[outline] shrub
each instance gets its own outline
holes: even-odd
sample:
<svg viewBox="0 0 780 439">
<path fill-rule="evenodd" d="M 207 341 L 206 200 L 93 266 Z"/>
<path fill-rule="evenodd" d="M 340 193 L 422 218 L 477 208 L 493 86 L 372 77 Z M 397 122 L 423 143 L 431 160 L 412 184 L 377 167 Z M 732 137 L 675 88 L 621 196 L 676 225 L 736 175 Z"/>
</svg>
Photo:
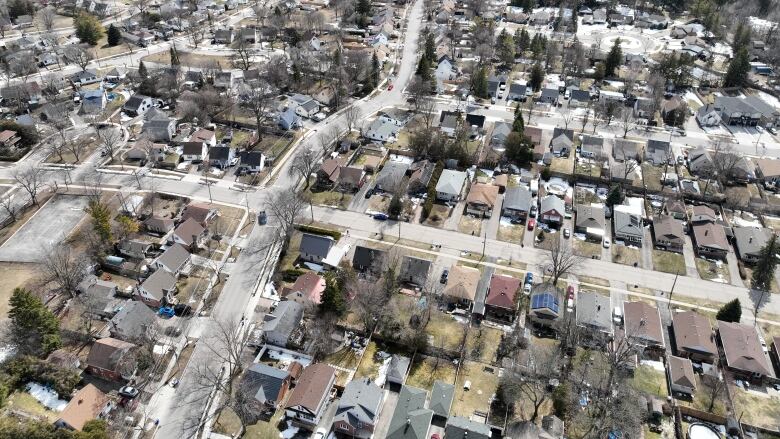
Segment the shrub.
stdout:
<svg viewBox="0 0 780 439">
<path fill-rule="evenodd" d="M 334 238 L 337 242 L 341 236 L 341 232 L 334 230 L 327 229 L 313 226 L 305 225 L 297 225 L 297 229 L 302 232 L 323 235 L 330 236 Z"/>
<path fill-rule="evenodd" d="M 4 369 L 9 378 L 9 387 L 18 388 L 30 382 L 36 382 L 50 387 L 60 395 L 69 395 L 82 378 L 75 371 L 58 367 L 41 359 L 31 356 L 25 355 L 14 358 L 6 363 Z"/>
<path fill-rule="evenodd" d="M 287 282 L 293 282 L 301 275 L 305 273 L 305 271 L 298 269 L 286 269 L 288 270 L 284 270 L 281 272 L 282 278 L 283 280 Z"/>
</svg>

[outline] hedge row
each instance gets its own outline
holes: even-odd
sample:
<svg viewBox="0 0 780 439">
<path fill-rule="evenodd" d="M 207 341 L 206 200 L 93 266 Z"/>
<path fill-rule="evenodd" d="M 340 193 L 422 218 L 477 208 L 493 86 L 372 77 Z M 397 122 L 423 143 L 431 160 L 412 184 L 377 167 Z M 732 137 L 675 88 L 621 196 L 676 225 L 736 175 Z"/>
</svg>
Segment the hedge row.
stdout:
<svg viewBox="0 0 780 439">
<path fill-rule="evenodd" d="M 341 233 L 338 231 L 307 225 L 297 225 L 297 229 L 302 232 L 330 236 L 334 238 L 337 242 L 341 237 Z"/>
<path fill-rule="evenodd" d="M 426 220 L 430 213 L 433 207 L 434 200 L 436 199 L 436 192 L 435 188 L 442 173 L 444 168 L 443 162 L 439 161 L 437 163 L 428 185 L 427 198 L 423 206 L 423 209 L 421 215 L 421 221 Z"/>
</svg>

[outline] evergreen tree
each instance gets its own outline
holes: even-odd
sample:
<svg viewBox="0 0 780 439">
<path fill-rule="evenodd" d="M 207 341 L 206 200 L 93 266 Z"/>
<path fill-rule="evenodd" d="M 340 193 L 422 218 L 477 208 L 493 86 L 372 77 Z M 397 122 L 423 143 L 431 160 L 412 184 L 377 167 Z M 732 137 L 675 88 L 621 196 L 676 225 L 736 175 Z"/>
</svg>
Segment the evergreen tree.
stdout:
<svg viewBox="0 0 780 439">
<path fill-rule="evenodd" d="M 514 131 L 511 131 L 504 141 L 505 152 L 506 158 L 518 164 L 525 164 L 530 163 L 533 157 L 533 149 L 530 140 L 522 134 Z"/>
<path fill-rule="evenodd" d="M 486 68 L 484 67 L 479 67 L 472 73 L 472 90 L 475 96 L 485 99 L 489 97 L 488 88 L 488 82 Z"/>
<path fill-rule="evenodd" d="M 525 52 L 525 51 L 529 49 L 530 41 L 530 35 L 524 27 L 520 32 L 516 32 L 514 37 L 516 48 L 516 54 L 522 56 Z"/>
<path fill-rule="evenodd" d="M 23 288 L 15 288 L 9 301 L 10 309 L 8 314 L 11 320 L 14 335 L 19 345 L 28 348 L 35 348 L 39 346 L 43 353 L 47 354 L 61 346 L 59 322 L 57 318 L 44 304 L 40 298 Z"/>
<path fill-rule="evenodd" d="M 744 21 L 740 21 L 735 31 L 734 36 L 732 42 L 732 49 L 735 54 L 742 49 L 748 49 L 750 43 L 751 37 L 751 30 L 750 26 L 745 25 Z"/>
<path fill-rule="evenodd" d="M 515 46 L 513 38 L 505 29 L 501 31 L 497 40 L 497 45 L 496 52 L 499 59 L 505 66 L 511 66 L 514 64 L 515 56 Z"/>
<path fill-rule="evenodd" d="M 752 273 L 751 286 L 754 289 L 764 291 L 770 291 L 771 285 L 778 262 L 777 257 L 780 247 L 775 234 L 772 234 L 770 239 L 760 251 L 759 256 Z"/>
<path fill-rule="evenodd" d="M 146 67 L 142 60 L 139 64 L 138 71 L 139 77 L 142 79 L 146 79 L 148 76 L 148 72 Z"/>
<path fill-rule="evenodd" d="M 537 62 L 533 67 L 531 73 L 528 84 L 534 92 L 538 92 L 541 88 L 544 78 L 544 72 L 540 64 Z"/>
<path fill-rule="evenodd" d="M 747 83 L 748 75 L 750 69 L 749 56 L 747 48 L 740 48 L 730 63 L 724 79 L 724 87 L 742 87 Z"/>
<path fill-rule="evenodd" d="M 111 24 L 108 29 L 107 35 L 108 45 L 113 47 L 121 43 L 122 36 L 121 35 L 121 31 L 113 24 Z"/>
<path fill-rule="evenodd" d="M 605 77 L 605 64 L 600 62 L 596 64 L 595 69 L 594 77 L 595 81 L 599 82 L 603 80 Z"/>
<path fill-rule="evenodd" d="M 428 58 L 429 61 L 432 65 L 436 60 L 436 50 L 435 37 L 433 32 L 427 31 L 425 38 L 424 54 L 423 56 Z"/>
<path fill-rule="evenodd" d="M 519 111 L 520 106 L 518 105 L 515 110 L 513 126 L 512 127 L 512 131 L 518 133 L 522 135 L 524 134 L 524 121 L 521 110 Z"/>
<path fill-rule="evenodd" d="M 98 19 L 93 15 L 82 12 L 77 15 L 74 19 L 75 34 L 81 42 L 86 43 L 93 46 L 97 44 L 104 32 L 104 28 Z"/>
<path fill-rule="evenodd" d="M 610 191 L 606 200 L 607 206 L 611 207 L 615 205 L 618 205 L 623 202 L 623 194 L 621 189 L 619 185 L 613 185 Z"/>
<path fill-rule="evenodd" d="M 719 310 L 716 315 L 716 319 L 720 321 L 731 322 L 739 323 L 741 319 L 741 315 L 742 311 L 741 306 L 739 299 L 735 299 L 723 305 Z"/>
<path fill-rule="evenodd" d="M 614 43 L 605 61 L 605 73 L 604 71 L 606 77 L 611 77 L 615 75 L 615 70 L 622 64 L 623 60 L 622 50 L 620 44 L 620 38 L 617 38 Z"/>
<path fill-rule="evenodd" d="M 371 13 L 371 5 L 370 0 L 358 0 L 355 8 L 355 12 L 364 17 L 368 17 Z"/>
<path fill-rule="evenodd" d="M 420 80 L 427 84 L 432 80 L 431 67 L 430 60 L 425 56 L 421 56 L 416 73 L 420 78 Z"/>
<path fill-rule="evenodd" d="M 329 273 L 325 275 L 326 282 L 326 286 L 321 296 L 321 301 L 319 307 L 320 312 L 325 313 L 332 313 L 338 315 L 344 312 L 345 306 L 341 284 L 334 274 Z"/>
<path fill-rule="evenodd" d="M 372 85 L 371 89 L 376 88 L 379 83 L 380 77 L 380 66 L 378 58 L 376 52 L 375 52 L 372 57 L 371 71 L 370 80 Z"/>
<path fill-rule="evenodd" d="M 403 208 L 403 204 L 400 197 L 398 193 L 395 193 L 391 199 L 388 208 L 388 215 L 394 218 L 398 218 L 398 217 L 402 212 Z"/>
</svg>

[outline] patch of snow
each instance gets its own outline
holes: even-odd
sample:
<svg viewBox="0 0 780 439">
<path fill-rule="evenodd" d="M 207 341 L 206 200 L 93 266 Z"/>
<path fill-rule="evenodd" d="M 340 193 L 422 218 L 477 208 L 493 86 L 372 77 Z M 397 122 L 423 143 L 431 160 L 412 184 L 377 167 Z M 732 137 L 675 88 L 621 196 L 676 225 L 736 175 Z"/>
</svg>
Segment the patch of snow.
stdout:
<svg viewBox="0 0 780 439">
<path fill-rule="evenodd" d="M 391 361 L 391 357 L 387 357 L 380 366 L 377 373 L 377 377 L 374 382 L 378 387 L 383 387 L 386 381 L 386 375 Z"/>
<path fill-rule="evenodd" d="M 291 421 L 287 421 L 286 424 L 287 424 L 287 428 L 283 431 L 279 433 L 279 437 L 283 439 L 291 439 L 296 436 L 299 431 L 299 428 L 293 426 Z"/>
<path fill-rule="evenodd" d="M 692 101 L 696 103 L 701 106 L 703 106 L 703 102 L 701 101 L 697 95 L 689 90 L 682 96 L 684 100 L 688 101 Z"/>
<path fill-rule="evenodd" d="M 649 360 L 641 360 L 640 363 L 642 365 L 648 366 L 658 371 L 664 372 L 665 368 L 663 363 L 659 361 Z"/>
<path fill-rule="evenodd" d="M 3 345 L 5 346 L 0 346 L 0 363 L 2 363 L 14 356 L 17 350 L 16 346 L 12 345 Z"/>
<path fill-rule="evenodd" d="M 58 393 L 49 388 L 43 386 L 37 383 L 32 382 L 27 384 L 26 388 L 27 392 L 43 405 L 49 409 L 57 412 L 61 412 L 67 404 L 67 401 L 60 399 Z"/>
</svg>

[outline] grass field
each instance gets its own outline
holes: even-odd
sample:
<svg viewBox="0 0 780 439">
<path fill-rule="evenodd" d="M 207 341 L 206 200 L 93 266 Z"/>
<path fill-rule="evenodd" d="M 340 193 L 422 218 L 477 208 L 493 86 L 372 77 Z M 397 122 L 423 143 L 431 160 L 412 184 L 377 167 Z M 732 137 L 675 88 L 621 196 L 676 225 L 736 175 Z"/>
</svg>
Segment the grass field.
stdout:
<svg viewBox="0 0 780 439">
<path fill-rule="evenodd" d="M 312 203 L 316 205 L 320 205 L 345 209 L 348 207 L 354 195 L 339 192 L 326 190 L 322 191 L 313 191 L 310 189 L 306 192 L 311 198 Z"/>
<path fill-rule="evenodd" d="M 653 249 L 653 262 L 655 270 L 668 273 L 686 273 L 686 269 L 684 256 L 678 253 Z"/>
<path fill-rule="evenodd" d="M 2 262 L 0 265 L 0 272 L 3 280 L 0 284 L 0 319 L 4 319 L 7 315 L 9 308 L 9 300 L 15 288 L 24 286 L 35 279 L 40 274 L 40 270 L 36 264 L 12 263 Z"/>
<path fill-rule="evenodd" d="M 497 388 L 499 379 L 498 374 L 498 369 L 473 362 L 465 361 L 459 371 L 456 384 L 455 395 L 451 412 L 451 415 L 454 415 L 469 418 L 476 412 L 488 413 L 491 399 Z M 471 386 L 468 390 L 464 389 L 464 385 L 468 380 Z"/>
<path fill-rule="evenodd" d="M 458 225 L 458 231 L 465 234 L 470 234 L 476 236 L 480 236 L 481 232 L 482 219 L 468 215 L 464 214 L 461 218 Z"/>
<path fill-rule="evenodd" d="M 360 358 L 356 352 L 351 347 L 342 347 L 342 348 L 324 358 L 325 363 L 347 369 L 357 369 Z"/>
<path fill-rule="evenodd" d="M 625 265 L 633 266 L 635 263 L 637 264 L 641 263 L 641 253 L 639 249 L 622 245 L 613 245 L 612 248 L 613 262 L 619 263 Z"/>
<path fill-rule="evenodd" d="M 424 222 L 425 225 L 436 227 L 441 227 L 449 216 L 451 210 L 448 206 L 440 204 L 434 204 L 428 217 Z"/>
<path fill-rule="evenodd" d="M 52 423 L 58 419 L 58 413 L 48 409 L 39 402 L 30 394 L 24 391 L 18 391 L 9 396 L 4 406 L 4 409 L 18 411 L 26 413 L 32 416 L 43 418 Z"/>
<path fill-rule="evenodd" d="M 583 257 L 590 258 L 594 256 L 601 256 L 601 246 L 598 244 L 582 240 L 577 239 L 573 239 L 574 246 L 573 246 L 575 254 Z"/>
<path fill-rule="evenodd" d="M 497 234 L 497 240 L 513 243 L 517 243 L 522 242 L 524 234 L 525 228 L 522 224 L 512 225 L 503 225 L 503 224 L 499 226 Z"/>
<path fill-rule="evenodd" d="M 714 262 L 698 257 L 695 258 L 697 271 L 698 271 L 701 278 L 705 280 L 711 280 L 723 283 L 730 283 L 730 276 L 727 263 L 722 261 Z"/>
<path fill-rule="evenodd" d="M 431 312 L 430 319 L 425 329 L 426 333 L 433 337 L 432 345 L 438 347 L 442 347 L 449 350 L 458 350 L 462 344 L 464 329 L 468 329 L 467 325 L 456 321 L 452 316 L 437 310 Z"/>
<path fill-rule="evenodd" d="M 735 411 L 743 416 L 743 422 L 762 427 L 773 429 L 777 429 L 778 420 L 780 420 L 780 397 L 776 391 L 772 391 L 774 395 L 770 395 L 766 393 L 755 390 L 750 390 L 746 391 L 734 386 L 731 389 Z"/>
<path fill-rule="evenodd" d="M 466 344 L 468 357 L 475 361 L 491 364 L 495 360 L 497 349 L 502 337 L 502 330 L 484 326 L 479 328 L 471 328 L 468 335 Z"/>
<path fill-rule="evenodd" d="M 665 373 L 647 365 L 639 365 L 635 371 L 634 376 L 630 381 L 631 385 L 639 392 L 666 398 L 667 394 L 667 389 Z"/>
<path fill-rule="evenodd" d="M 428 390 L 432 388 L 434 381 L 439 380 L 448 383 L 454 383 L 456 375 L 456 366 L 447 360 L 418 355 L 414 359 L 406 381 L 406 385 Z"/>
</svg>

